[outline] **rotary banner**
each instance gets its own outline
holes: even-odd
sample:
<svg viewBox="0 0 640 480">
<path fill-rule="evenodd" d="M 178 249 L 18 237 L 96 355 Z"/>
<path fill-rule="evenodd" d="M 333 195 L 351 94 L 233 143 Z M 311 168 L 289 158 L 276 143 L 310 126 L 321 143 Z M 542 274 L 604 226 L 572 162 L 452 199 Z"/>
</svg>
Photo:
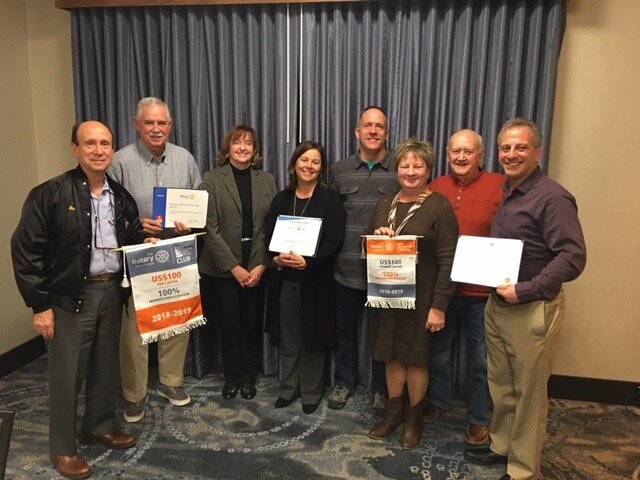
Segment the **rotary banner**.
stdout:
<svg viewBox="0 0 640 480">
<path fill-rule="evenodd" d="M 414 235 L 404 235 L 395 237 L 377 236 L 366 236 L 367 280 L 367 301 L 366 306 L 377 308 L 415 309 L 416 282 L 417 242 L 418 237 Z"/>
<path fill-rule="evenodd" d="M 205 324 L 200 299 L 197 259 L 197 250 L 195 234 L 157 242 L 157 244 L 145 244 L 123 247 L 125 255 L 125 264 L 129 274 L 139 331 L 145 344 L 186 332 L 194 328 Z"/>
</svg>

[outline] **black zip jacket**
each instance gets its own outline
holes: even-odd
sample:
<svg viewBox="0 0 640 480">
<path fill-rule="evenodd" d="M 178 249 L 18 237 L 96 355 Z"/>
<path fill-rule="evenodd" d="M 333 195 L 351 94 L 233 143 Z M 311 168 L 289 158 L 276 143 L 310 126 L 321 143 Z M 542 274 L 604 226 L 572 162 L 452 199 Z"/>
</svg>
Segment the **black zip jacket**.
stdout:
<svg viewBox="0 0 640 480">
<path fill-rule="evenodd" d="M 25 201 L 20 220 L 11 240 L 11 250 L 15 279 L 20 292 L 27 306 L 37 313 L 44 311 L 55 305 L 69 311 L 80 312 L 83 308 L 93 240 L 92 233 L 91 199 L 89 182 L 83 170 L 79 166 L 33 188 Z M 107 176 L 110 189 L 114 192 L 114 211 L 118 246 L 140 243 L 145 239 L 138 216 L 138 210 L 134 199 L 119 183 Z"/>
</svg>

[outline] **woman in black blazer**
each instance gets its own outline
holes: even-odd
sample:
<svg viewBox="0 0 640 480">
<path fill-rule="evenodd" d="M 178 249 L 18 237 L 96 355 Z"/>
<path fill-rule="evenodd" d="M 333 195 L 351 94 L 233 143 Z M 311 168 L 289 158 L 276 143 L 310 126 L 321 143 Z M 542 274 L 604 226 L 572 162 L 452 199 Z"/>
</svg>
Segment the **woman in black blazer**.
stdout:
<svg viewBox="0 0 640 480">
<path fill-rule="evenodd" d="M 266 329 L 271 335 L 271 344 L 278 346 L 282 362 L 283 376 L 279 397 L 274 404 L 276 408 L 286 407 L 301 395 L 303 413 L 310 414 L 316 410 L 322 396 L 324 381 L 325 349 L 335 343 L 335 288 L 332 272 L 333 262 L 342 245 L 345 226 L 345 213 L 338 194 L 327 188 L 323 180 L 327 171 L 326 155 L 323 147 L 316 142 L 306 141 L 297 146 L 289 163 L 289 186 L 274 197 L 267 219 L 265 239 L 268 248 L 279 215 L 289 215 L 321 218 L 323 222 L 316 255 L 304 257 L 295 252 L 269 252 L 276 273 L 270 277 L 269 285 Z"/>
<path fill-rule="evenodd" d="M 276 191 L 274 176 L 261 170 L 260 148 L 257 135 L 254 129 L 245 125 L 236 125 L 225 134 L 218 157 L 218 167 L 204 174 L 200 188 L 209 192 L 206 232 L 203 251 L 199 260 L 204 310 L 215 313 L 221 328 L 225 384 L 222 391 L 222 397 L 228 400 L 234 398 L 239 390 L 242 398 L 251 399 L 256 395 L 255 379 L 258 366 L 258 350 L 263 292 L 261 280 L 270 261 L 264 242 L 264 230 L 266 215 Z"/>
</svg>

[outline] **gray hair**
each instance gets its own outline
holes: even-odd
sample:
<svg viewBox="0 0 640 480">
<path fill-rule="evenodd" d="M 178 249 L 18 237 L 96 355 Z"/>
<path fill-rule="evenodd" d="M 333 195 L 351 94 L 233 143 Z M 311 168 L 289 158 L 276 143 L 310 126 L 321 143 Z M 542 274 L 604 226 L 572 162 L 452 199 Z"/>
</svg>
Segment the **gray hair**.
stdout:
<svg viewBox="0 0 640 480">
<path fill-rule="evenodd" d="M 156 97 L 149 96 L 151 97 L 145 97 L 139 100 L 136 110 L 136 118 L 140 118 L 142 113 L 143 109 L 148 106 L 160 106 L 164 107 L 168 117 L 169 121 L 172 121 L 170 110 L 167 104 L 162 100 Z"/>
<path fill-rule="evenodd" d="M 497 143 L 499 147 L 501 143 L 501 138 L 504 133 L 508 130 L 513 128 L 526 127 L 530 128 L 532 133 L 533 139 L 533 148 L 540 148 L 542 145 L 542 135 L 540 130 L 538 126 L 531 120 L 523 118 L 514 118 L 506 121 L 503 125 L 497 137 Z"/>
</svg>

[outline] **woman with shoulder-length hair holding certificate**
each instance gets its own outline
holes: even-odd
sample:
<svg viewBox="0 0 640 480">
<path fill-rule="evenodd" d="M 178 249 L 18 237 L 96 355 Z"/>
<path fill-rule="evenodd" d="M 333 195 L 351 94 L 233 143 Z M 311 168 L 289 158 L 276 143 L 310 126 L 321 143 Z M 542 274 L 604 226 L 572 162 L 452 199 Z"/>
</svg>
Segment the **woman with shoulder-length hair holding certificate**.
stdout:
<svg viewBox="0 0 640 480">
<path fill-rule="evenodd" d="M 335 288 L 332 273 L 332 264 L 342 245 L 345 225 L 345 214 L 338 194 L 328 188 L 323 180 L 327 172 L 327 162 L 324 148 L 316 142 L 306 141 L 297 146 L 289 162 L 289 183 L 286 189 L 278 193 L 273 200 L 267 219 L 265 239 L 275 272 L 270 277 L 268 290 L 267 323 L 265 330 L 270 333 L 272 344 L 278 347 L 282 365 L 282 381 L 278 398 L 275 403 L 276 409 L 285 407 L 302 396 L 302 411 L 307 414 L 313 413 L 321 400 L 324 384 L 325 349 L 335 343 Z"/>
<path fill-rule="evenodd" d="M 404 421 L 404 430 L 399 444 L 406 450 L 419 445 L 422 431 L 422 401 L 427 389 L 431 336 L 444 328 L 445 312 L 455 289 L 450 277 L 458 233 L 457 219 L 447 198 L 428 189 L 427 183 L 435 161 L 435 152 L 430 142 L 408 139 L 397 146 L 392 159 L 397 168 L 397 177 L 401 188 L 397 194 L 390 194 L 380 198 L 368 229 L 375 235 L 387 236 L 391 239 L 378 255 L 372 255 L 373 249 L 367 243 L 368 283 L 368 305 L 376 307 L 370 310 L 372 349 L 374 359 L 385 362 L 387 386 L 389 394 L 384 417 L 369 430 L 369 437 L 376 439 L 385 439 Z M 410 263 L 405 261 L 402 248 L 396 256 L 390 254 L 398 235 L 413 236 L 413 243 L 417 242 L 417 250 Z M 407 409 L 403 405 L 403 393 L 406 386 L 408 396 Z M 378 261 L 372 263 L 372 256 Z"/>
</svg>

